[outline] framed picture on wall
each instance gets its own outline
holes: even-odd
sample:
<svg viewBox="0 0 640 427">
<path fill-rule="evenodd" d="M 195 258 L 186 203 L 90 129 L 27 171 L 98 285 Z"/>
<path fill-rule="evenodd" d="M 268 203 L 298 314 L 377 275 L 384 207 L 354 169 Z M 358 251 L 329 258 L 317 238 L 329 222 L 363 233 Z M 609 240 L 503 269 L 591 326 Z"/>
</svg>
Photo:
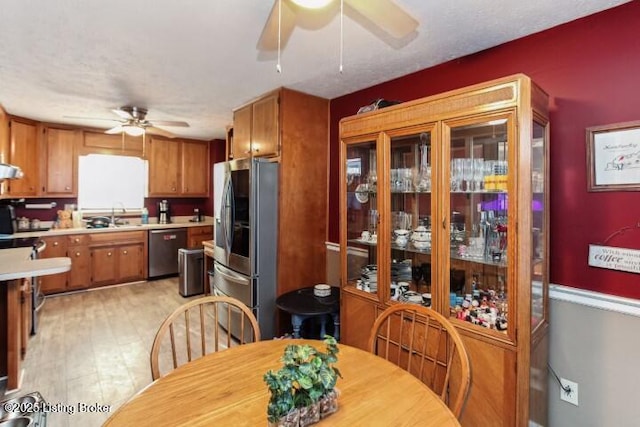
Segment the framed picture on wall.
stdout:
<svg viewBox="0 0 640 427">
<path fill-rule="evenodd" d="M 640 121 L 636 121 L 586 128 L 587 142 L 587 167 L 588 191 L 640 191 Z"/>
</svg>

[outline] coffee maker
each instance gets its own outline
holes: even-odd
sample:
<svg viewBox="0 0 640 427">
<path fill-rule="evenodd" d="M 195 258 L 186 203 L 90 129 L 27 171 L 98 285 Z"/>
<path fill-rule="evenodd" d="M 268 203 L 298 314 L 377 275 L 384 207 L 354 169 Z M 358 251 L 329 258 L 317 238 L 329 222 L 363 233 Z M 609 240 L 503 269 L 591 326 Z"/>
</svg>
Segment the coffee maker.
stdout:
<svg viewBox="0 0 640 427">
<path fill-rule="evenodd" d="M 168 201 L 166 200 L 162 200 L 162 201 L 158 203 L 157 214 L 158 212 L 158 223 L 161 224 L 166 224 L 171 223 L 170 205 Z"/>
</svg>

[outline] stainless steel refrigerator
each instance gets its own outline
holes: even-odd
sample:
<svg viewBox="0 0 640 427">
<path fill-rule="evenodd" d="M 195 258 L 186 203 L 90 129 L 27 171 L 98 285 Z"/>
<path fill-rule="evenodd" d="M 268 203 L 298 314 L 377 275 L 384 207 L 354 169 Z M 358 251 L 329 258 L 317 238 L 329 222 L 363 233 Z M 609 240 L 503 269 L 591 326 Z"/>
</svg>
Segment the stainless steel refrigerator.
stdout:
<svg viewBox="0 0 640 427">
<path fill-rule="evenodd" d="M 235 297 L 252 309 L 258 321 L 263 339 L 272 339 L 276 333 L 276 303 L 278 204 L 278 172 L 279 164 L 261 159 L 242 159 L 215 164 L 213 173 L 214 187 L 214 271 L 211 285 L 213 294 Z M 231 332 L 236 338 L 240 332 L 232 327 Z M 227 330 L 228 325 L 220 324 Z"/>
</svg>

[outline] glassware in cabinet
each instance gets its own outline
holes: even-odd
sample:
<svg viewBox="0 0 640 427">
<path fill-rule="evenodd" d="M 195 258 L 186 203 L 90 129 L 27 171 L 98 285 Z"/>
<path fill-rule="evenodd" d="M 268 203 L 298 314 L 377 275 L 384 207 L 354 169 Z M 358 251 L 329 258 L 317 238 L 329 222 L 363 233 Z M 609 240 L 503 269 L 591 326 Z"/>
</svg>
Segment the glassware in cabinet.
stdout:
<svg viewBox="0 0 640 427">
<path fill-rule="evenodd" d="M 506 333 L 508 328 L 510 284 L 508 271 L 509 211 L 509 141 L 513 117 L 504 115 L 453 124 L 449 127 L 450 142 L 449 147 L 449 243 L 449 312 L 451 317 L 484 328 Z"/>
<path fill-rule="evenodd" d="M 384 204 L 389 210 L 387 217 L 390 218 L 390 289 L 387 299 L 431 306 L 432 260 L 432 238 L 431 225 L 432 201 L 431 192 L 433 183 L 432 168 L 432 129 L 426 128 L 421 131 L 403 135 L 392 136 L 388 145 L 389 171 L 389 202 Z"/>
<path fill-rule="evenodd" d="M 344 165 L 344 196 L 342 200 L 344 214 L 343 219 L 346 247 L 346 279 L 343 286 L 374 295 L 378 290 L 378 271 L 377 267 L 378 257 L 377 251 L 379 218 L 378 211 L 376 141 L 346 143 L 343 148 L 346 161 Z"/>
</svg>

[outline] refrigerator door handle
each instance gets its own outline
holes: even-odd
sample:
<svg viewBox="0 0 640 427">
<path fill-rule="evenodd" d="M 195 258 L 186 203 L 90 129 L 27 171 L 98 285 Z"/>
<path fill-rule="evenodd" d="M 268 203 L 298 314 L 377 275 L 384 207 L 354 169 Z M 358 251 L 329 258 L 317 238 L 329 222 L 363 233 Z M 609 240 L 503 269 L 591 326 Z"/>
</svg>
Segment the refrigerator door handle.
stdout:
<svg viewBox="0 0 640 427">
<path fill-rule="evenodd" d="M 222 199 L 221 215 L 222 221 L 222 228 L 224 240 L 225 251 L 228 255 L 231 252 L 232 240 L 229 235 L 231 234 L 229 225 L 230 225 L 229 216 L 232 211 L 232 206 L 230 197 L 232 197 L 231 190 L 231 181 L 230 176 L 226 176 L 225 183 L 224 193 Z"/>
<path fill-rule="evenodd" d="M 230 223 L 228 239 L 228 252 L 230 253 L 234 238 L 235 228 L 235 196 L 234 194 L 233 183 L 230 176 L 228 182 L 230 206 L 231 219 Z"/>
<path fill-rule="evenodd" d="M 229 281 L 243 285 L 249 286 L 252 283 L 249 279 L 234 272 L 226 268 L 225 268 L 218 264 L 214 264 L 214 269 L 217 275 L 219 274 Z"/>
</svg>

